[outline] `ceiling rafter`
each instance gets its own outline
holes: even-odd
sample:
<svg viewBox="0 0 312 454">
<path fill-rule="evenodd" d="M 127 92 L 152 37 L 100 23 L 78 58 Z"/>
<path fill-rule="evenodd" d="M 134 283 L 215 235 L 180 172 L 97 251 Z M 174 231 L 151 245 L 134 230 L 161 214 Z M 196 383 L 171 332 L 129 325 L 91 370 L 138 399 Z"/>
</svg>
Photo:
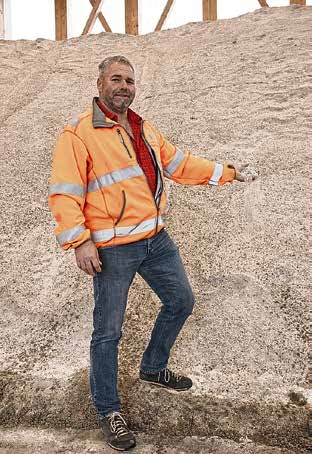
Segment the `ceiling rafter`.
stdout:
<svg viewBox="0 0 312 454">
<path fill-rule="evenodd" d="M 156 26 L 155 31 L 160 31 L 166 19 L 174 1 L 175 0 L 168 0 L 166 5 Z"/>
<path fill-rule="evenodd" d="M 266 0 L 258 0 L 259 3 L 261 7 L 269 7 L 269 5 L 268 5 Z"/>
<path fill-rule="evenodd" d="M 97 16 L 103 27 L 106 32 L 112 32 L 112 31 L 102 12 L 100 11 Z M 89 0 L 92 6 L 93 8 L 95 4 L 95 0 Z"/>
<path fill-rule="evenodd" d="M 102 6 L 104 0 L 95 0 L 93 6 L 92 10 L 87 21 L 82 33 L 82 35 L 88 34 L 92 28 L 94 24 Z"/>
</svg>

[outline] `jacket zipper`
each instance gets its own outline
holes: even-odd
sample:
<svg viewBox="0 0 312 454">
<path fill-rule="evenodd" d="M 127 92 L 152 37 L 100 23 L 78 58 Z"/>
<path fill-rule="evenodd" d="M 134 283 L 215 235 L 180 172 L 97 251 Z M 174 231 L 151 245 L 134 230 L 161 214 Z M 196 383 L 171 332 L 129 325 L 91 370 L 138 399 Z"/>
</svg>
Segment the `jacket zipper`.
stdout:
<svg viewBox="0 0 312 454">
<path fill-rule="evenodd" d="M 154 152 L 147 142 L 144 135 L 143 128 L 143 121 L 141 124 L 141 136 L 147 148 L 152 151 L 152 155 L 154 159 L 154 163 L 156 171 L 156 189 L 158 185 L 158 183 L 159 169 L 156 157 Z M 157 211 L 155 233 L 157 233 L 158 225 L 158 218 L 159 212 L 160 198 L 162 191 L 161 189 L 160 193 L 159 195 L 159 190 L 157 194 L 153 195 L 153 197 Z M 155 199 L 158 197 L 158 205 Z M 162 190 L 163 188 L 163 181 L 162 183 Z"/>
<path fill-rule="evenodd" d="M 151 150 L 156 172 L 156 189 L 158 185 L 159 170 L 156 157 L 154 152 L 150 146 L 147 142 L 143 131 L 143 121 L 141 125 L 141 129 L 140 133 L 143 140 L 148 150 Z M 155 196 L 152 193 L 154 199 L 157 210 L 158 212 L 159 203 L 160 205 L 160 199 L 158 205 L 157 205 L 155 198 L 156 195 L 156 199 L 158 195 L 158 194 L 155 193 Z M 149 152 L 151 155 L 150 151 Z"/>
<path fill-rule="evenodd" d="M 128 148 L 126 144 L 119 128 L 118 127 L 117 132 L 120 138 L 121 143 L 123 144 L 127 151 L 128 155 L 132 158 L 132 155 Z M 147 185 L 149 189 L 157 209 L 157 215 L 158 213 L 158 207 L 155 200 L 153 193 L 148 182 L 148 180 L 142 168 L 138 162 L 139 167 L 141 168 L 146 181 Z M 144 137 L 141 132 L 141 134 L 143 139 L 147 147 L 149 147 L 148 146 Z M 131 139 L 127 131 L 125 129 L 125 133 L 129 136 L 130 141 Z M 157 186 L 157 173 L 156 171 L 156 188 Z M 154 160 L 156 161 L 156 159 L 154 156 Z"/>
<path fill-rule="evenodd" d="M 116 228 L 117 225 L 120 221 L 124 213 L 125 208 L 126 204 L 126 197 L 125 192 L 126 191 L 122 190 L 123 196 L 123 204 L 122 209 L 117 220 L 115 224 L 114 224 Z"/>
<path fill-rule="evenodd" d="M 159 170 L 155 154 L 154 152 L 147 142 L 144 135 L 143 128 L 143 120 L 141 123 L 141 129 L 140 133 L 143 140 L 149 151 L 149 149 L 151 149 L 153 158 L 154 158 L 154 163 L 156 171 L 156 189 L 158 184 L 158 180 Z M 160 200 L 161 190 L 160 194 L 157 194 L 154 195 L 151 189 L 144 171 L 143 172 L 143 173 L 145 177 L 147 185 L 150 191 L 155 204 L 156 210 L 157 210 L 156 225 L 155 231 L 157 234 L 158 224 L 158 217 Z M 119 136 L 121 142 L 124 146 L 130 158 L 132 158 L 132 155 L 129 150 L 126 144 L 119 128 L 117 128 L 117 132 Z M 158 205 L 154 197 L 159 195 L 159 200 Z M 119 217 L 115 225 L 119 222 L 123 213 L 122 211 L 122 213 Z M 126 134 L 130 137 L 127 131 L 125 130 Z M 137 164 L 141 167 L 139 163 Z"/>
<path fill-rule="evenodd" d="M 119 128 L 118 127 L 117 132 L 121 142 L 124 146 L 130 158 L 132 158 L 132 154 L 130 153 L 129 149 L 126 144 L 123 137 L 121 132 Z"/>
</svg>

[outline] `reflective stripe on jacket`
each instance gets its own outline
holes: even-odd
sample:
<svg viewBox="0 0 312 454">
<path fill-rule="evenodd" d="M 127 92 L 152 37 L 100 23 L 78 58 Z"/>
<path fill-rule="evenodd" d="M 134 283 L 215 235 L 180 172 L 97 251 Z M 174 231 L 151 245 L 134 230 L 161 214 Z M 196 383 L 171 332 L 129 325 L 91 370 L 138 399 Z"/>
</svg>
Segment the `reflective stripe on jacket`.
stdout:
<svg viewBox="0 0 312 454">
<path fill-rule="evenodd" d="M 171 144 L 148 121 L 142 121 L 142 136 L 150 152 L 157 171 L 157 185 L 154 197 L 145 176 L 138 162 L 129 136 L 121 125 L 105 117 L 95 101 L 96 97 L 90 109 L 69 122 L 63 130 L 56 143 L 53 159 L 52 173 L 49 190 L 49 206 L 58 224 L 55 230 L 57 240 L 64 250 L 76 247 L 91 238 L 98 248 L 128 243 L 152 236 L 164 227 L 163 215 L 166 204 L 166 197 L 163 180 L 164 176 L 184 185 L 203 185 L 208 184 L 219 186 L 234 179 L 234 170 L 222 165 L 192 155 L 188 152 L 184 153 Z"/>
</svg>

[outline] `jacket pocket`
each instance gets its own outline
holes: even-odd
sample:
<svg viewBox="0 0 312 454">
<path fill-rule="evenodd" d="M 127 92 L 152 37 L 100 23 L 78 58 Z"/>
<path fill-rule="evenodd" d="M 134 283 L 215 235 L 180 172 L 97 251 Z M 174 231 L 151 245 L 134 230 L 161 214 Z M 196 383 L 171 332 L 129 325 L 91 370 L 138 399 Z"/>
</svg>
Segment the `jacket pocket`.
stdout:
<svg viewBox="0 0 312 454">
<path fill-rule="evenodd" d="M 120 221 L 121 220 L 125 210 L 126 204 L 126 195 L 124 190 L 122 190 L 123 198 L 123 205 L 120 213 L 117 220 L 114 225 L 117 226 L 117 225 Z"/>
<path fill-rule="evenodd" d="M 121 142 L 125 149 L 129 157 L 132 159 L 132 155 L 127 145 L 119 128 L 117 129 L 117 133 L 119 137 L 120 142 Z"/>
</svg>

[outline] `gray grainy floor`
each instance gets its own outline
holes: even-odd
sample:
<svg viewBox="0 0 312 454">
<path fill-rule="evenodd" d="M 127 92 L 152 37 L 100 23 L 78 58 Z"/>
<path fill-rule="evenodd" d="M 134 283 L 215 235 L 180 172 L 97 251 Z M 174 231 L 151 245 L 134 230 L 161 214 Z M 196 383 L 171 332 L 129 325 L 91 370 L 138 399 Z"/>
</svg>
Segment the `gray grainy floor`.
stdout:
<svg viewBox="0 0 312 454">
<path fill-rule="evenodd" d="M 115 452 L 103 442 L 102 436 L 99 430 L 90 431 L 76 430 L 58 431 L 34 429 L 6 429 L 0 430 L 0 454 L 98 454 L 111 454 Z M 205 437 L 167 438 L 157 438 L 154 436 L 150 437 L 141 433 L 137 435 L 137 447 L 131 451 L 135 454 L 249 454 L 294 454 L 293 451 L 261 445 L 257 445 L 247 440 L 243 440 L 239 443 L 229 440 L 213 437 L 209 438 Z"/>
</svg>

